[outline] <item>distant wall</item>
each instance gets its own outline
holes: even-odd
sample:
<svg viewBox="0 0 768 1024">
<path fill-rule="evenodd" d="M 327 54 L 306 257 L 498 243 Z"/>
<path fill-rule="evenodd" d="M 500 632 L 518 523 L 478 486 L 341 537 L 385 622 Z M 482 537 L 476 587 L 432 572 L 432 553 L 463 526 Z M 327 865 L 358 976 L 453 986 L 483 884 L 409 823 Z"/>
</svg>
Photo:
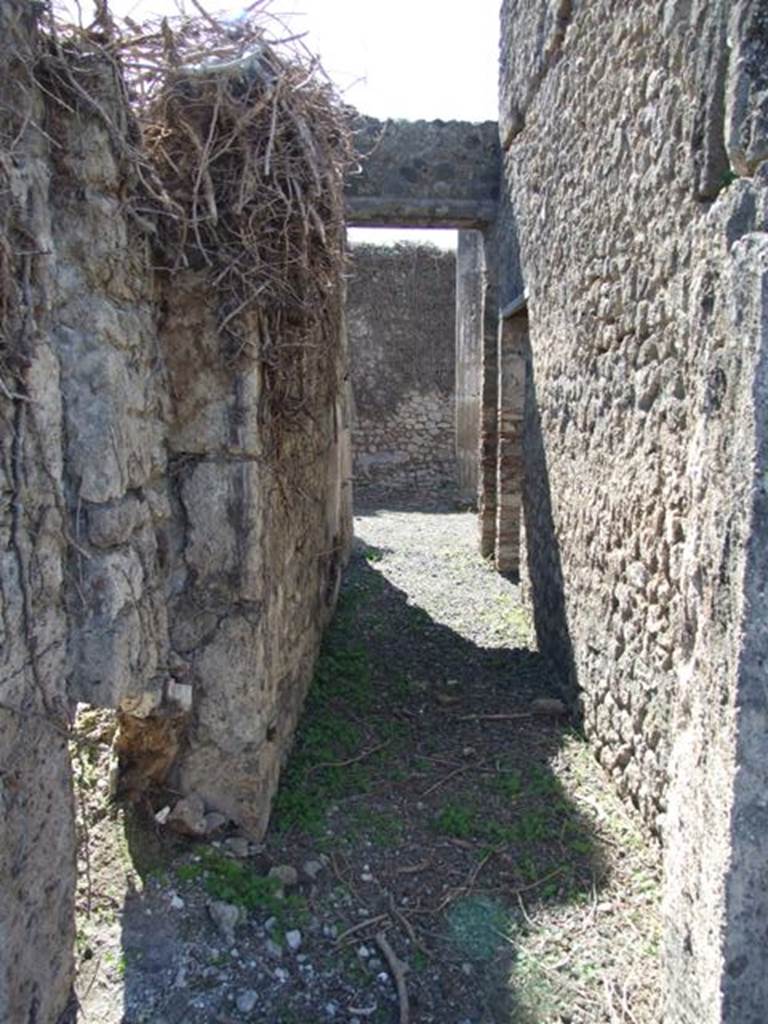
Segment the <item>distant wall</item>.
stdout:
<svg viewBox="0 0 768 1024">
<path fill-rule="evenodd" d="M 352 249 L 347 305 L 347 318 L 354 411 L 352 437 L 355 486 L 384 485 L 393 489 L 415 488 L 432 491 L 454 486 L 456 479 L 454 405 L 455 255 L 428 245 L 398 245 L 393 247 L 355 244 Z"/>
<path fill-rule="evenodd" d="M 503 11 L 501 125 L 513 225 L 518 235 L 530 330 L 524 450 L 528 554 L 539 643 L 558 665 L 565 689 L 581 701 L 586 731 L 601 762 L 664 842 L 667 990 L 669 1024 L 761 1024 L 768 1000 L 765 953 L 768 912 L 768 707 L 764 664 L 768 652 L 766 468 L 768 461 L 768 120 L 767 112 L 768 21 L 765 2 L 582 3 L 506 0 Z"/>
</svg>

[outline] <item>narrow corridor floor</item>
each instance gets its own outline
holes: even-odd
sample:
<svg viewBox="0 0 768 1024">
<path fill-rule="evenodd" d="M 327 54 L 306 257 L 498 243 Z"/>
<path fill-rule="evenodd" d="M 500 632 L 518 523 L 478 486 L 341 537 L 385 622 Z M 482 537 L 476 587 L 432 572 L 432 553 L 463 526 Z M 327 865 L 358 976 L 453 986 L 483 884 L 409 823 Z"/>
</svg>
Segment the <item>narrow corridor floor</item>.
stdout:
<svg viewBox="0 0 768 1024">
<path fill-rule="evenodd" d="M 659 1020 L 657 946 L 659 929 L 657 860 L 577 734 L 557 711 L 556 693 L 542 659 L 530 646 L 530 629 L 516 588 L 476 555 L 475 516 L 445 509 L 380 508 L 372 500 L 358 509 L 355 548 L 265 841 L 257 847 L 234 835 L 196 847 L 134 825 L 129 812 L 109 813 L 92 827 L 90 912 L 82 916 L 81 1020 L 143 1024 L 372 1022 L 382 1024 L 650 1024 Z M 99 862 L 109 858 L 109 831 L 129 828 L 124 897 L 110 929 L 99 888 Z M 210 919 L 212 899 L 241 907 L 233 935 Z"/>
</svg>

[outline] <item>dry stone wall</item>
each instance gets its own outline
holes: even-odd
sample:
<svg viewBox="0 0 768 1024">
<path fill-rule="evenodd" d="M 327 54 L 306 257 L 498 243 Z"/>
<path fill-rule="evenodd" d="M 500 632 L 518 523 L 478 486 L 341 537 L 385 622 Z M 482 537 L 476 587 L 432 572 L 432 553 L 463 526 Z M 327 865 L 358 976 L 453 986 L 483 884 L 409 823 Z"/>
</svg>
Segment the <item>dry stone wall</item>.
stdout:
<svg viewBox="0 0 768 1024">
<path fill-rule="evenodd" d="M 353 466 L 356 486 L 382 485 L 390 489 L 419 489 L 429 493 L 456 486 L 455 424 L 455 255 L 428 245 L 355 245 L 352 249 L 347 308 L 352 390 L 354 400 L 353 437 Z"/>
<path fill-rule="evenodd" d="M 501 115 L 507 179 L 528 301 L 530 336 L 525 439 L 528 562 L 540 645 L 556 660 L 566 688 L 582 702 L 585 727 L 602 763 L 664 842 L 668 1022 L 724 1022 L 759 1024 L 768 1004 L 765 967 L 768 757 L 764 679 L 766 522 L 766 362 L 768 284 L 765 69 L 768 64 L 768 10 L 765 3 L 553 3 L 507 0 L 503 11 Z"/>
<path fill-rule="evenodd" d="M 133 793 L 164 779 L 260 836 L 311 672 L 322 631 L 332 611 L 351 533 L 349 439 L 341 279 L 329 279 L 322 335 L 307 334 L 307 351 L 328 351 L 323 379 L 305 384 L 301 416 L 282 418 L 270 399 L 260 358 L 261 324 L 257 317 L 248 336 L 250 359 L 228 359 L 216 327 L 216 291 L 208 271 L 157 272 L 152 219 L 137 212 L 137 182 L 125 142 L 136 134 L 113 63 L 71 52 L 71 70 L 88 94 L 55 97 L 62 84 L 43 81 L 31 4 L 7 0 L 0 4 L 0 381 L 0 894 L 0 1019 L 18 1024 L 54 1024 L 67 1009 L 73 969 L 75 854 L 74 810 L 68 746 L 70 717 L 76 701 L 115 709 L 121 720 L 122 787 Z"/>
</svg>

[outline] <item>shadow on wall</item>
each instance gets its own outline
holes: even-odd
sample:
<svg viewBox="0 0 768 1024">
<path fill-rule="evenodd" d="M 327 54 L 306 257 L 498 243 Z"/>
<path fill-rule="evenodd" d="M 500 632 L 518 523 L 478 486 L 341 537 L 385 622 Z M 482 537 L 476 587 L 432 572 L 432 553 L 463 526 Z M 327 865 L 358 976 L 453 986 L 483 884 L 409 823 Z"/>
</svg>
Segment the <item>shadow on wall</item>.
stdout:
<svg viewBox="0 0 768 1024">
<path fill-rule="evenodd" d="M 523 511 L 528 580 L 526 599 L 532 611 L 539 650 L 551 664 L 566 699 L 574 703 L 579 691 L 576 668 L 568 622 L 560 547 L 554 521 L 547 459 L 536 386 L 535 362 L 529 338 L 524 348 L 526 368 L 523 443 Z"/>
</svg>

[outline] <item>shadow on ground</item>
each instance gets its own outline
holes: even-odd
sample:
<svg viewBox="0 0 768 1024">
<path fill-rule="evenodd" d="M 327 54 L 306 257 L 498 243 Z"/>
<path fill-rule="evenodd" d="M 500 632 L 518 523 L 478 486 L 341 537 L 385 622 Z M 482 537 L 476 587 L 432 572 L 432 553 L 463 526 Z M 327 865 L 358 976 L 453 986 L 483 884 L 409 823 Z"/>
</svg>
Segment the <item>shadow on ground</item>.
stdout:
<svg viewBox="0 0 768 1024">
<path fill-rule="evenodd" d="M 377 883 L 364 897 L 371 918 L 388 914 L 405 959 L 416 959 L 422 969 L 408 976 L 413 1021 L 536 1023 L 547 1019 L 542 1002 L 560 995 L 531 963 L 519 957 L 531 920 L 543 906 L 589 905 L 608 878 L 608 869 L 591 821 L 582 814 L 553 768 L 554 763 L 567 775 L 576 771 L 582 745 L 564 720 L 532 713 L 536 700 L 555 697 L 553 682 L 542 656 L 528 648 L 480 647 L 432 617 L 384 575 L 389 548 L 361 543 L 349 567 L 337 615 L 325 645 L 316 681 L 278 800 L 273 828 L 275 837 L 316 848 L 319 842 L 339 857 L 341 879 L 373 874 Z"/>
<path fill-rule="evenodd" d="M 98 999 L 91 992 L 81 1020 L 112 1024 L 321 1024 L 325 1021 L 392 1024 L 400 1019 L 398 996 L 381 940 L 409 967 L 405 976 L 411 1024 L 591 1024 L 610 1019 L 605 992 L 632 997 L 633 1019 L 642 1024 L 656 1020 L 638 995 L 653 936 L 643 923 L 644 896 L 630 906 L 640 845 L 605 793 L 604 780 L 575 731 L 559 715 L 537 713 L 537 701 L 556 696 L 545 660 L 519 642 L 518 614 L 501 616 L 510 629 L 500 642 L 498 630 L 482 625 L 488 586 L 498 590 L 489 607 L 513 607 L 517 592 L 473 555 L 465 516 L 460 551 L 453 553 L 453 521 L 444 514 L 431 550 L 411 557 L 396 533 L 404 529 L 407 543 L 425 544 L 430 523 L 395 514 L 391 538 L 382 511 L 358 520 L 361 536 L 346 574 L 337 613 L 324 643 L 294 748 L 284 771 L 267 840 L 240 860 L 205 845 L 168 843 L 148 812 L 124 818 L 125 878 L 109 967 L 100 974 Z M 208 902 L 223 888 L 243 909 L 234 944 L 226 942 L 209 917 Z M 265 872 L 274 864 L 291 864 L 299 870 L 299 883 L 281 903 L 265 890 Z M 300 930 L 300 954 L 288 949 L 286 935 Z M 323 866 L 313 878 L 302 869 L 308 861 Z"/>
</svg>

